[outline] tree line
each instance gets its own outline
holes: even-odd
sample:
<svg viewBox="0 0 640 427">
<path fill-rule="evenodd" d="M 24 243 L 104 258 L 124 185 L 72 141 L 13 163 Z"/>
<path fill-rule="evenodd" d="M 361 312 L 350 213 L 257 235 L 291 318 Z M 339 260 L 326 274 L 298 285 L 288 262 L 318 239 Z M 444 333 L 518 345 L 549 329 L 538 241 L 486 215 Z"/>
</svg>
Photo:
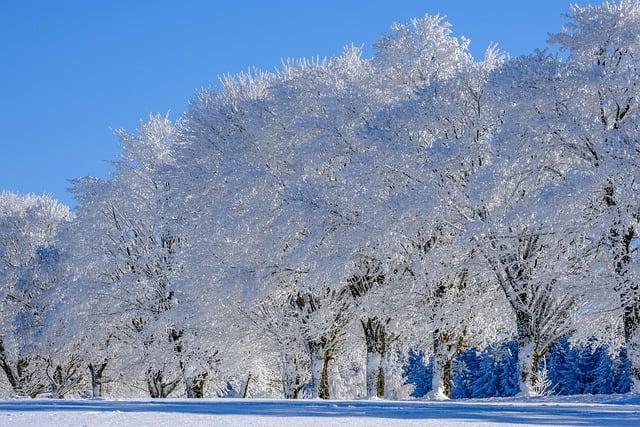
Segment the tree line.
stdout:
<svg viewBox="0 0 640 427">
<path fill-rule="evenodd" d="M 563 27 L 548 40 L 558 51 L 543 50 L 513 58 L 491 45 L 480 60 L 470 55 L 468 38 L 456 37 L 442 16 L 427 16 L 396 25 L 378 39 L 371 59 L 353 45 L 331 59 L 287 60 L 280 70 L 222 77 L 219 87 L 198 92 L 176 122 L 154 114 L 134 132 L 118 131 L 122 151 L 108 179 L 88 177 L 73 180 L 71 191 L 79 205 L 72 210 L 47 196 L 0 194 L 0 363 L 11 393 L 35 397 L 83 392 L 96 396 L 218 396 L 310 398 L 409 397 L 418 387 L 407 378 L 412 353 L 429 357 L 431 398 L 465 397 L 459 358 L 512 342 L 515 383 L 509 390 L 527 396 L 558 391 L 559 371 L 575 369 L 556 357 L 558 345 L 593 346 L 625 357 L 623 375 L 634 392 L 640 388 L 640 302 L 638 258 L 640 127 L 640 1 L 625 0 L 572 8 Z M 490 375 L 489 358 L 475 372 Z M 623 391 L 620 379 L 606 391 Z M 586 393 L 587 387 L 564 388 Z"/>
</svg>

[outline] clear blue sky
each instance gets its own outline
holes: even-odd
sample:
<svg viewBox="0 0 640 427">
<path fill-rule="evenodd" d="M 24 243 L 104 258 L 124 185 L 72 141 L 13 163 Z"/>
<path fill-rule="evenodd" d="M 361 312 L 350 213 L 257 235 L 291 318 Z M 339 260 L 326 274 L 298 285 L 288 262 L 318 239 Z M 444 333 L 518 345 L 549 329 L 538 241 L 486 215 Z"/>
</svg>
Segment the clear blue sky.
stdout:
<svg viewBox="0 0 640 427">
<path fill-rule="evenodd" d="M 112 130 L 122 127 L 132 129 L 151 112 L 169 113 L 172 119 L 179 115 L 196 89 L 216 84 L 218 75 L 246 70 L 250 66 L 269 69 L 279 66 L 282 58 L 338 54 L 347 43 L 363 44 L 369 55 L 374 41 L 395 21 L 406 21 L 412 17 L 439 13 L 448 17 L 457 35 L 471 38 L 473 54 L 480 55 L 493 40 L 513 55 L 523 54 L 545 45 L 547 33 L 558 30 L 570 3 L 562 0 L 464 0 L 379 0 L 224 1 L 186 0 L 182 1 L 0 0 L 0 190 L 51 194 L 68 204 L 75 204 L 67 193 L 68 179 L 85 175 L 108 176 L 110 168 L 106 160 L 116 158 L 119 146 Z"/>
</svg>

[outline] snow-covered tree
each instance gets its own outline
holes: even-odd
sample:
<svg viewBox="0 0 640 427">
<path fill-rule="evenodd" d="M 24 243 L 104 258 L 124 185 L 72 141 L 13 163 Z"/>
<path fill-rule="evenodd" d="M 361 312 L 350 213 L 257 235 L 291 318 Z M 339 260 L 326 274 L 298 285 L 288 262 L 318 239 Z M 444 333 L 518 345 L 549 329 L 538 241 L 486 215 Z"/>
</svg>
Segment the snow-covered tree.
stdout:
<svg viewBox="0 0 640 427">
<path fill-rule="evenodd" d="M 635 0 L 622 0 L 618 2 L 607 2 L 594 6 L 573 6 L 567 22 L 560 33 L 550 37 L 550 42 L 558 44 L 568 55 L 562 78 L 566 93 L 567 107 L 574 119 L 569 129 L 572 133 L 571 148 L 583 161 L 581 165 L 592 177 L 587 183 L 591 192 L 589 200 L 593 234 L 599 237 L 606 249 L 601 251 L 610 272 L 606 280 L 611 285 L 603 287 L 605 293 L 613 291 L 619 295 L 619 306 L 623 323 L 625 343 L 631 364 L 631 373 L 635 390 L 640 387 L 640 295 L 638 291 L 636 246 L 638 221 L 640 217 L 638 209 L 638 156 L 640 120 L 640 74 L 638 70 L 638 56 L 640 52 L 640 3 Z"/>
<path fill-rule="evenodd" d="M 122 151 L 108 179 L 86 177 L 73 181 L 73 193 L 79 204 L 73 213 L 47 197 L 0 194 L 0 364 L 15 394 L 63 396 L 86 386 L 94 397 L 143 391 L 152 397 L 183 396 L 405 398 L 411 390 L 402 377 L 418 351 L 430 361 L 431 398 L 470 397 L 541 393 L 608 392 L 625 389 L 627 368 L 635 390 L 640 386 L 639 195 L 640 75 L 640 1 L 624 0 L 593 6 L 573 6 L 565 26 L 549 40 L 562 48 L 557 56 L 544 51 L 512 58 L 492 46 L 477 60 L 469 52 L 469 40 L 456 36 L 442 16 L 426 16 L 395 25 L 377 41 L 372 58 L 353 45 L 331 59 L 286 60 L 280 70 L 222 77 L 220 87 L 199 91 L 175 123 L 154 114 L 133 133 L 119 131 Z M 610 356 L 621 350 L 625 360 Z"/>
<path fill-rule="evenodd" d="M 14 393 L 33 397 L 44 392 L 55 391 L 50 388 L 58 380 L 56 377 L 58 366 L 51 366 L 50 352 L 38 342 L 47 314 L 47 302 L 43 297 L 56 282 L 55 272 L 58 261 L 58 251 L 55 245 L 55 240 L 60 227 L 70 219 L 69 209 L 48 196 L 22 195 L 4 192 L 0 196 L 0 321 L 2 328 L 0 335 L 0 365 Z M 57 395 L 65 395 L 61 391 Z"/>
</svg>

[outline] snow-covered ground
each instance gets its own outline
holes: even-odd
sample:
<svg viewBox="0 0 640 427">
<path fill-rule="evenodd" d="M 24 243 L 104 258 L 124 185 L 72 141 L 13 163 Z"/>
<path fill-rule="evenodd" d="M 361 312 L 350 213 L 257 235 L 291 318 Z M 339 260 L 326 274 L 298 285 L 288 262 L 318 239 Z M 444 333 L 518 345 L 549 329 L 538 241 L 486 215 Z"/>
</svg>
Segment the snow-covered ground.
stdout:
<svg viewBox="0 0 640 427">
<path fill-rule="evenodd" d="M 386 401 L 329 401 L 243 400 L 229 399 L 207 400 L 43 400 L 0 400 L 0 426 L 85 426 L 128 425 L 157 427 L 166 425 L 249 426 L 405 426 L 512 425 L 516 426 L 539 425 L 566 425 L 597 426 L 640 425 L 640 397 L 628 395 L 555 398 L 528 400 L 514 399 L 435 402 L 412 401 L 408 402 Z"/>
</svg>

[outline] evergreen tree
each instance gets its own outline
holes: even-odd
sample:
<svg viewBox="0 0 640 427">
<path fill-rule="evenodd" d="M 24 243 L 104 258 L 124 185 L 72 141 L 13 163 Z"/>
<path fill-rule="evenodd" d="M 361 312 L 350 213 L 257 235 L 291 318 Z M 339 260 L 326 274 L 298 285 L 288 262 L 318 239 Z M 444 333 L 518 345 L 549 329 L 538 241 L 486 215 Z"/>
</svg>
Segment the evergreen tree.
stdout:
<svg viewBox="0 0 640 427">
<path fill-rule="evenodd" d="M 580 348 L 578 360 L 578 368 L 580 384 L 580 388 L 579 393 L 584 394 L 597 394 L 596 385 L 596 377 L 595 375 L 597 359 L 592 345 L 588 345 Z"/>
<path fill-rule="evenodd" d="M 500 357 L 498 363 L 496 364 L 497 376 L 497 395 L 505 397 L 512 396 L 517 394 L 519 385 L 518 382 L 517 359 L 516 353 L 517 351 L 517 343 L 513 341 L 510 341 L 503 344 L 500 348 Z"/>
<path fill-rule="evenodd" d="M 411 396 L 415 398 L 420 398 L 426 395 L 430 391 L 432 372 L 430 363 L 425 365 L 424 360 L 424 353 L 421 351 L 411 350 L 409 352 L 408 361 L 406 366 L 404 375 L 406 379 L 406 383 L 415 386 Z"/>
<path fill-rule="evenodd" d="M 580 392 L 581 388 L 581 383 L 579 378 L 578 365 L 579 356 L 578 351 L 570 345 L 567 338 L 563 338 L 552 350 L 548 363 L 550 378 L 552 382 L 556 387 L 556 394 L 567 395 L 576 394 Z"/>
<path fill-rule="evenodd" d="M 593 388 L 593 393 L 604 394 L 609 394 L 613 393 L 614 387 L 614 375 L 612 358 L 606 346 L 599 346 L 594 353 L 594 356 L 596 360 L 595 365 L 594 374 L 595 382 Z"/>
<path fill-rule="evenodd" d="M 613 393 L 628 393 L 631 388 L 630 367 L 629 362 L 626 351 L 623 347 L 619 352 L 617 357 L 614 362 L 614 380 Z"/>
<path fill-rule="evenodd" d="M 478 366 L 478 371 L 471 385 L 473 397 L 483 398 L 492 397 L 497 395 L 497 377 L 496 366 L 493 355 L 491 353 L 489 348 L 480 354 L 480 360 Z"/>
<path fill-rule="evenodd" d="M 462 399 L 472 397 L 468 386 L 469 380 L 468 382 L 469 370 L 467 364 L 463 358 L 455 358 L 454 365 L 452 377 L 452 390 L 451 397 L 455 399 Z"/>
</svg>

